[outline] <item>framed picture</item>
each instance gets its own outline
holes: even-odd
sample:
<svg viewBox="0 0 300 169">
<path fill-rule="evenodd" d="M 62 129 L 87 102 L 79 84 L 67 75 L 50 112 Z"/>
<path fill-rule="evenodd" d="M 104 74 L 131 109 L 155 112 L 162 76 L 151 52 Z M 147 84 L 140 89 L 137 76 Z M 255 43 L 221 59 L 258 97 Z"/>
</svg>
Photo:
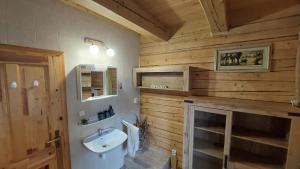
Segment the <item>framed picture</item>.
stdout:
<svg viewBox="0 0 300 169">
<path fill-rule="evenodd" d="M 219 71 L 223 72 L 227 71 L 234 72 L 262 72 L 269 71 L 270 69 L 271 48 L 271 44 L 262 44 L 264 45 L 248 46 L 233 47 L 227 48 L 222 48 L 216 49 L 215 60 L 215 71 Z"/>
</svg>

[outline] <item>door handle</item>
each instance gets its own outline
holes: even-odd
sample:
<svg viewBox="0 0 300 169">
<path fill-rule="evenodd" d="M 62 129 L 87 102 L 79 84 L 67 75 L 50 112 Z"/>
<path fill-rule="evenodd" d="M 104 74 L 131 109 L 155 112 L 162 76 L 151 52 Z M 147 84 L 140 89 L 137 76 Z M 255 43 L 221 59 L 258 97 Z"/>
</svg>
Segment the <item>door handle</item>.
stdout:
<svg viewBox="0 0 300 169">
<path fill-rule="evenodd" d="M 46 143 L 49 144 L 51 143 L 60 141 L 61 138 L 59 137 L 56 138 L 51 140 Z"/>
<path fill-rule="evenodd" d="M 52 143 L 55 143 L 56 148 L 58 148 L 59 147 L 61 142 L 61 138 L 59 130 L 55 130 L 55 138 L 47 142 L 47 146 L 48 145 Z"/>
</svg>

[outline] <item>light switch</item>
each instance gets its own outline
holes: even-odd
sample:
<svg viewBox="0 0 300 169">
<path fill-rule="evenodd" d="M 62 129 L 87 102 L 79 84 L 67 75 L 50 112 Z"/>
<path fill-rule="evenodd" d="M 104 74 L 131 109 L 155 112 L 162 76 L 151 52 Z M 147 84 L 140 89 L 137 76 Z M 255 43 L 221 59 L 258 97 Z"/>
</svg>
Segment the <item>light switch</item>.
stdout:
<svg viewBox="0 0 300 169">
<path fill-rule="evenodd" d="M 80 117 L 85 116 L 86 112 L 85 114 L 85 110 L 84 112 L 83 110 L 79 112 L 79 115 Z"/>
<path fill-rule="evenodd" d="M 133 100 L 134 104 L 140 103 L 139 102 L 139 98 L 135 97 Z"/>
</svg>

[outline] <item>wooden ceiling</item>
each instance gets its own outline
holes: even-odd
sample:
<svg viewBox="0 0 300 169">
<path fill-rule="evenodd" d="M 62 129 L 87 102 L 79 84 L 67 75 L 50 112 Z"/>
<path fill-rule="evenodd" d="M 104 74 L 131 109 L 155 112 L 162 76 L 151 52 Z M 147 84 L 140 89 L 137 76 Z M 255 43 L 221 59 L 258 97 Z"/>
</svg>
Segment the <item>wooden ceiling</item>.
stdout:
<svg viewBox="0 0 300 169">
<path fill-rule="evenodd" d="M 228 22 L 230 23 L 230 27 L 235 27 L 247 24 L 247 23 L 252 22 L 256 20 L 259 20 L 266 17 L 283 10 L 286 9 L 290 8 L 299 4 L 300 0 L 228 0 L 227 4 Z"/>
<path fill-rule="evenodd" d="M 268 16 L 277 15 L 285 15 L 285 9 L 290 9 L 300 4 L 300 0 L 92 0 L 61 0 L 67 3 L 82 9 L 83 8 L 112 20 L 138 33 L 147 38 L 156 39 L 167 41 L 175 34 L 178 35 L 182 29 L 189 28 L 191 33 L 195 31 L 200 31 L 204 29 L 210 29 L 212 35 L 222 35 L 227 33 L 233 28 L 245 25 L 249 23 L 268 18 Z M 184 30 L 185 33 L 190 31 Z M 189 26 L 184 25 L 189 23 Z"/>
</svg>

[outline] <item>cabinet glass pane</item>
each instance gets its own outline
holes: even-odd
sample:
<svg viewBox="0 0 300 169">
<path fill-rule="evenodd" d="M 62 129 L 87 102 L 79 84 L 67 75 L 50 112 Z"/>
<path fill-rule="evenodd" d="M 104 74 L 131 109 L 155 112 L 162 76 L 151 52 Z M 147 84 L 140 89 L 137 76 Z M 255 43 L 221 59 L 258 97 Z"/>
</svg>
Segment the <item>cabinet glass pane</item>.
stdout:
<svg viewBox="0 0 300 169">
<path fill-rule="evenodd" d="M 194 139 L 193 144 L 194 142 L 193 153 L 193 169 L 222 169 L 222 165 L 224 153 L 224 144 L 226 120 L 226 115 L 223 115 L 214 113 L 195 110 L 194 115 Z"/>
</svg>

